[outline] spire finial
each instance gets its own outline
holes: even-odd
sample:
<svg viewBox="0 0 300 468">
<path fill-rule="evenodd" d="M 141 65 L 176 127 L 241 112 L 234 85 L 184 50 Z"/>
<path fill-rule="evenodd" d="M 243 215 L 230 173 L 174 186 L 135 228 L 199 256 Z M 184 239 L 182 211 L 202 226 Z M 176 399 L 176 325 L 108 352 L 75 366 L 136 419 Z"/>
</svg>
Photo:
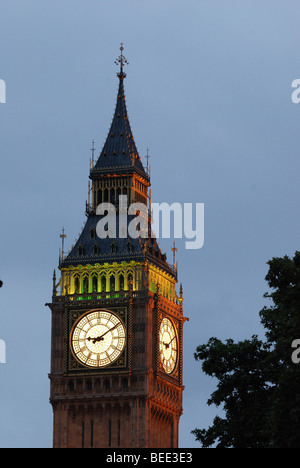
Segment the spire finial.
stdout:
<svg viewBox="0 0 300 468">
<path fill-rule="evenodd" d="M 176 252 L 179 250 L 176 248 L 176 244 L 174 239 L 173 244 L 173 248 L 171 248 L 171 250 L 173 253 L 173 267 L 175 271 L 176 268 L 176 262 L 175 264 L 176 256 Z"/>
<path fill-rule="evenodd" d="M 62 243 L 61 258 L 63 261 L 64 257 L 64 242 L 67 236 L 66 237 L 64 226 L 62 229 L 62 234 L 60 234 L 60 238 L 62 239 Z"/>
<path fill-rule="evenodd" d="M 93 169 L 94 167 L 94 156 L 96 148 L 95 147 L 95 143 L 93 139 L 92 144 L 92 148 L 90 149 L 92 153 L 92 158 L 90 160 L 90 169 Z"/>
<path fill-rule="evenodd" d="M 127 64 L 129 63 L 123 54 L 124 47 L 122 42 L 120 46 L 121 55 L 116 59 L 115 63 L 116 65 L 120 64 L 120 72 L 118 75 L 119 78 L 124 77 L 127 75 L 124 73 L 123 72 L 123 67 L 126 63 Z"/>
<path fill-rule="evenodd" d="M 94 160 L 94 154 L 96 149 L 95 146 L 95 142 L 93 139 L 92 144 L 92 149 L 91 147 L 92 156 L 92 160 Z"/>
<path fill-rule="evenodd" d="M 150 156 L 149 153 L 149 149 L 147 146 L 147 152 L 146 156 L 147 164 L 147 174 L 150 178 L 150 171 L 149 160 Z"/>
</svg>

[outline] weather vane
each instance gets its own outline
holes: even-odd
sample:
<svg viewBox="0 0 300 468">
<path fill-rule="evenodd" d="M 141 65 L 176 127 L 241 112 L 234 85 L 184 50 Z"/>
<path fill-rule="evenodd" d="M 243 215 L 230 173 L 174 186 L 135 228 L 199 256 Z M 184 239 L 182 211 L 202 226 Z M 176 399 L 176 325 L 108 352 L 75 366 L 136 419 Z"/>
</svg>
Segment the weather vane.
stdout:
<svg viewBox="0 0 300 468">
<path fill-rule="evenodd" d="M 124 47 L 122 42 L 120 46 L 121 55 L 115 60 L 115 64 L 117 65 L 120 64 L 120 74 L 123 75 L 123 67 L 126 63 L 128 66 L 128 62 L 127 60 L 123 54 Z"/>
</svg>

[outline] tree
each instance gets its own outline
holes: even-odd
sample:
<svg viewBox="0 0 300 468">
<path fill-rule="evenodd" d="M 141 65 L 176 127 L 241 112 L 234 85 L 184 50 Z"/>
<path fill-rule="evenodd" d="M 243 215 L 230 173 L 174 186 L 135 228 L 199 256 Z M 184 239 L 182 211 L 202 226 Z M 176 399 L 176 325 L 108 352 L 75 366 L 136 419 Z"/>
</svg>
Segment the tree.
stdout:
<svg viewBox="0 0 300 468">
<path fill-rule="evenodd" d="M 224 343 L 216 338 L 211 338 L 207 344 L 198 346 L 194 355 L 195 359 L 202 362 L 202 370 L 208 375 L 218 378 L 217 388 L 207 403 L 223 407 L 225 418 L 216 416 L 211 427 L 207 429 L 196 429 L 191 431 L 204 448 L 215 446 L 219 448 L 300 448 L 300 365 L 293 362 L 291 358 L 293 352 L 292 345 L 295 339 L 300 339 L 300 252 L 296 252 L 294 258 L 274 258 L 268 262 L 269 270 L 266 279 L 271 291 L 263 296 L 271 300 L 271 305 L 262 309 L 259 315 L 265 330 L 265 341 L 261 341 L 255 334 L 249 339 L 235 343 L 231 338 Z"/>
</svg>

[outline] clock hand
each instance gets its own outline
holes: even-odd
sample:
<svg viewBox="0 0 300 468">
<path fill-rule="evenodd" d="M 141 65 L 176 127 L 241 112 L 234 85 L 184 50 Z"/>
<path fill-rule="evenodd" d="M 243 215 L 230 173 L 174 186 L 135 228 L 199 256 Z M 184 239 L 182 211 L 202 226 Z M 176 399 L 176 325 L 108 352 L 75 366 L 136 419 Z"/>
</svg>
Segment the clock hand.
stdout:
<svg viewBox="0 0 300 468">
<path fill-rule="evenodd" d="M 97 338 L 88 337 L 87 340 L 89 341 L 93 341 L 93 345 L 94 344 L 99 341 L 102 341 L 102 337 L 95 337 Z"/>
<path fill-rule="evenodd" d="M 105 335 L 110 332 L 114 330 L 119 324 L 116 325 L 110 329 L 109 329 L 103 334 L 99 337 L 94 338 L 90 337 L 87 338 L 88 341 L 93 341 L 93 344 L 97 343 L 95 342 L 103 341 Z"/>
<path fill-rule="evenodd" d="M 117 324 L 113 327 L 112 328 L 107 330 L 105 333 L 100 336 L 101 341 L 105 335 L 110 332 L 114 330 L 119 324 L 119 323 Z"/>
<path fill-rule="evenodd" d="M 168 343 L 163 342 L 163 343 L 166 347 L 166 349 L 168 349 L 173 340 L 177 337 L 175 335 L 172 340 Z"/>
</svg>

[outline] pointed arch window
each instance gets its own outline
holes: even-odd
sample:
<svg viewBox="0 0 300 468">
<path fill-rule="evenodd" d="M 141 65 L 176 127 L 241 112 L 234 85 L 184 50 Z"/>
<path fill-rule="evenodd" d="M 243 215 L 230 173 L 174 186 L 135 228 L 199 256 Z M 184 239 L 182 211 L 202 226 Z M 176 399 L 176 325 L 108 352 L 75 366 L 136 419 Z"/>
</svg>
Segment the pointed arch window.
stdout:
<svg viewBox="0 0 300 468">
<path fill-rule="evenodd" d="M 133 275 L 131 272 L 127 274 L 127 289 L 129 290 L 131 286 L 131 282 L 133 285 Z"/>
<path fill-rule="evenodd" d="M 117 253 L 117 245 L 115 241 L 114 240 L 111 244 L 111 253 L 113 254 Z"/>
<path fill-rule="evenodd" d="M 124 290 L 125 281 L 124 274 L 120 274 L 119 277 L 119 288 L 120 290 Z"/>
<path fill-rule="evenodd" d="M 111 275 L 110 278 L 110 290 L 115 290 L 115 282 L 116 284 L 115 279 L 115 275 Z"/>
<path fill-rule="evenodd" d="M 93 275 L 92 278 L 92 291 L 94 292 L 98 292 L 98 277 L 97 275 Z"/>
<path fill-rule="evenodd" d="M 74 278 L 74 289 L 76 294 L 80 294 L 81 291 L 79 290 L 81 289 L 80 286 L 80 277 L 76 275 Z"/>
<path fill-rule="evenodd" d="M 131 239 L 129 238 L 126 244 L 126 247 L 127 253 L 132 253 L 133 251 L 133 247 Z"/>
<path fill-rule="evenodd" d="M 102 276 L 101 279 L 101 290 L 102 292 L 106 292 L 106 276 Z"/>
<path fill-rule="evenodd" d="M 93 253 L 94 255 L 98 255 L 100 251 L 99 246 L 98 248 L 98 244 L 95 243 L 93 247 Z"/>
<path fill-rule="evenodd" d="M 83 292 L 86 292 L 87 293 L 89 289 L 89 280 L 88 276 L 84 276 L 83 281 Z"/>
</svg>

